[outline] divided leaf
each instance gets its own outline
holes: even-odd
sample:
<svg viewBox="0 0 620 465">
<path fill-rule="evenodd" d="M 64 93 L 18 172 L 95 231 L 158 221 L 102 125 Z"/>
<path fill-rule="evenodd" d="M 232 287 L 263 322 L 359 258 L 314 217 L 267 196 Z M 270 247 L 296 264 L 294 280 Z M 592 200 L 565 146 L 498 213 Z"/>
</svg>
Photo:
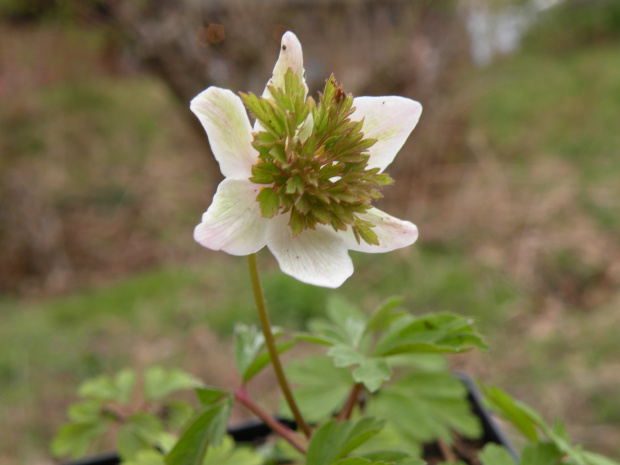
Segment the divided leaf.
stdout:
<svg viewBox="0 0 620 465">
<path fill-rule="evenodd" d="M 302 360 L 291 362 L 285 367 L 285 372 L 290 382 L 298 386 L 294 390 L 294 396 L 305 419 L 309 422 L 317 422 L 328 418 L 341 409 L 345 402 L 351 388 L 355 384 L 349 370 L 335 367 L 331 360 L 327 356 L 318 355 L 308 357 Z M 291 416 L 288 408 L 283 402 L 281 410 L 284 415 Z"/>
<path fill-rule="evenodd" d="M 203 465 L 206 455 L 210 447 L 215 447 L 221 444 L 226 432 L 226 424 L 230 415 L 232 401 L 229 397 L 215 404 L 203 406 L 187 423 L 177 443 L 166 457 L 166 465 Z"/>
<path fill-rule="evenodd" d="M 487 444 L 478 456 L 482 464 L 483 465 L 515 465 L 515 461 L 509 452 L 504 448 L 496 444 Z M 531 462 L 525 459 L 524 455 L 522 458 L 522 464 L 533 465 L 552 465 L 548 462 Z"/>
<path fill-rule="evenodd" d="M 554 444 L 546 442 L 541 442 L 536 444 L 529 444 L 524 447 L 521 454 L 521 459 L 522 463 L 530 465 L 560 465 L 563 455 Z M 485 462 L 483 465 L 487 465 Z"/>
<path fill-rule="evenodd" d="M 440 314 L 431 314 L 416 318 L 408 315 L 402 316 L 392 323 L 374 349 L 374 355 L 383 356 L 410 353 L 462 353 L 475 347 L 486 350 L 486 345 L 474 327 L 472 320 L 456 315 L 445 313 Z"/>
<path fill-rule="evenodd" d="M 385 387 L 369 400 L 366 413 L 375 417 L 388 419 L 402 442 L 420 444 L 438 439 L 450 442 L 454 430 L 467 437 L 479 437 L 481 430 L 478 418 L 473 415 L 467 397 L 467 388 L 449 372 L 421 372 L 406 376 Z"/>
<path fill-rule="evenodd" d="M 523 409 L 521 404 L 505 392 L 495 387 L 487 386 L 483 388 L 485 399 L 492 409 L 496 410 L 503 418 L 510 422 L 529 440 L 533 442 L 537 442 L 539 438 L 535 422 L 530 417 Z"/>
<path fill-rule="evenodd" d="M 110 376 L 104 375 L 91 379 L 85 381 L 79 388 L 78 393 L 80 397 L 94 399 L 102 402 L 111 401 L 122 403 L 130 403 L 133 388 L 136 380 L 136 373 L 130 369 L 125 369 L 117 373 L 113 380 Z"/>
<path fill-rule="evenodd" d="M 209 387 L 203 387 L 195 389 L 195 392 L 202 406 L 204 407 L 216 404 L 224 400 L 228 397 L 230 397 L 230 393 L 228 391 L 217 388 Z"/>
<path fill-rule="evenodd" d="M 579 445 L 575 446 L 571 444 L 565 427 L 563 423 L 556 421 L 552 428 L 539 413 L 527 405 L 514 399 L 507 393 L 495 387 L 483 387 L 485 398 L 492 408 L 498 412 L 504 419 L 512 423 L 524 436 L 535 444 L 524 450 L 524 456 L 539 461 L 541 465 L 569 464 L 574 465 L 618 465 L 618 463 L 596 454 L 583 450 Z M 553 447 L 562 458 L 561 462 L 553 462 L 554 456 Z M 543 434 L 550 441 L 540 441 L 539 432 Z M 524 459 L 523 463 L 529 463 Z"/>
<path fill-rule="evenodd" d="M 241 375 L 244 384 L 249 381 L 265 367 L 271 362 L 266 346 L 263 333 L 255 326 L 250 326 L 239 324 L 235 326 L 234 335 L 234 342 L 235 346 L 234 351 L 236 365 Z M 289 350 L 296 344 L 296 340 L 292 340 L 276 344 L 277 351 L 281 354 Z M 281 330 L 274 328 L 274 337 L 277 338 L 283 334 Z"/>
<path fill-rule="evenodd" d="M 248 447 L 236 447 L 233 439 L 229 436 L 225 436 L 222 442 L 219 446 L 210 448 L 202 465 L 261 465 L 264 461 L 263 457 L 256 453 Z"/>
<path fill-rule="evenodd" d="M 403 301 L 403 297 L 392 297 L 383 302 L 373 314 L 370 319 L 366 324 L 365 333 L 372 331 L 382 331 L 387 329 L 395 321 L 408 313 L 403 310 L 398 310 Z"/>
<path fill-rule="evenodd" d="M 366 388 L 372 393 L 377 391 L 383 384 L 385 382 L 390 380 L 392 375 L 392 370 L 384 358 L 369 358 L 363 360 L 358 367 L 353 370 L 352 375 L 354 380 L 358 383 L 363 383 Z"/>
<path fill-rule="evenodd" d="M 160 366 L 153 366 L 146 369 L 144 380 L 144 394 L 146 399 L 150 401 L 155 401 L 179 391 L 195 388 L 202 384 L 200 381 L 191 375 L 179 369 L 173 369 L 167 370 Z"/>
<path fill-rule="evenodd" d="M 165 465 L 165 461 L 164 457 L 162 453 L 156 450 L 142 450 L 134 457 L 130 460 L 122 461 L 123 465 Z"/>
<path fill-rule="evenodd" d="M 165 433 L 164 427 L 159 419 L 153 415 L 146 413 L 137 413 L 128 418 L 124 424 L 119 429 L 118 434 L 117 445 L 119 453 L 123 460 L 129 460 L 135 458 L 140 451 L 152 448 L 160 444 L 160 440 Z"/>
<path fill-rule="evenodd" d="M 64 424 L 59 430 L 51 444 L 51 451 L 54 456 L 68 456 L 75 458 L 85 455 L 93 441 L 102 436 L 106 431 L 110 422 L 102 421 L 99 422 L 85 423 L 72 423 Z"/>
<path fill-rule="evenodd" d="M 337 420 L 332 420 L 322 426 L 315 432 L 310 441 L 307 454 L 306 465 L 329 465 L 349 454 L 379 432 L 384 425 L 384 421 L 366 417 L 358 422 L 346 421 L 338 424 Z"/>
</svg>

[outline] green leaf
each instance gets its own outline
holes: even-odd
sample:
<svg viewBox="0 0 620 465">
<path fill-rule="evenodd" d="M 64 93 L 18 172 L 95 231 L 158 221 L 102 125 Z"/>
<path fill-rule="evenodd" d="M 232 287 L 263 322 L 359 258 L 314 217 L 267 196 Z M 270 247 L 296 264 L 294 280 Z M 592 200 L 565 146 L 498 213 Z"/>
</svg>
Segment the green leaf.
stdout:
<svg viewBox="0 0 620 465">
<path fill-rule="evenodd" d="M 58 457 L 69 456 L 73 458 L 79 457 L 85 455 L 94 441 L 100 437 L 106 432 L 109 422 L 103 421 L 88 423 L 71 423 L 65 424 L 61 427 L 51 443 L 51 452 L 53 456 Z"/>
<path fill-rule="evenodd" d="M 339 459 L 343 458 L 379 432 L 384 425 L 384 421 L 367 417 L 358 422 L 346 421 L 338 424 L 337 420 L 332 420 L 320 427 L 313 435 L 308 446 L 306 465 L 328 465 Z"/>
<path fill-rule="evenodd" d="M 285 372 L 289 381 L 297 386 L 294 390 L 295 398 L 305 419 L 310 422 L 316 422 L 328 418 L 341 409 L 345 402 L 354 382 L 348 369 L 334 367 L 332 360 L 325 356 L 319 355 L 307 357 L 301 360 L 288 363 L 285 368 Z M 283 401 L 281 409 L 283 414 L 290 416 L 290 412 Z"/>
<path fill-rule="evenodd" d="M 121 465 L 165 465 L 164 455 L 160 452 L 155 450 L 143 450 L 138 453 L 134 458 L 128 461 L 123 461 Z"/>
<path fill-rule="evenodd" d="M 454 430 L 467 437 L 480 437 L 481 428 L 478 418 L 471 413 L 471 407 L 467 399 L 467 390 L 463 383 L 456 379 L 447 371 L 439 372 L 418 372 L 404 377 L 386 386 L 371 399 L 366 408 L 368 415 L 388 419 L 400 438 L 400 442 L 419 444 L 438 439 L 450 442 Z"/>
<path fill-rule="evenodd" d="M 338 462 L 334 462 L 335 465 L 372 465 L 372 461 L 371 460 L 359 457 L 348 457 L 350 458 L 346 458 L 336 461 Z M 384 463 L 386 462 L 381 462 Z"/>
<path fill-rule="evenodd" d="M 165 420 L 170 430 L 176 430 L 182 427 L 183 424 L 191 417 L 194 412 L 194 407 L 188 402 L 177 400 L 170 401 L 165 404 Z"/>
<path fill-rule="evenodd" d="M 496 444 L 487 444 L 479 454 L 479 458 L 483 465 L 515 465 L 515 461 L 509 452 L 504 448 Z M 543 463 L 531 462 L 524 457 L 523 455 L 522 460 L 523 465 L 543 465 Z M 555 464 L 555 462 L 551 462 L 546 464 L 547 465 Z"/>
<path fill-rule="evenodd" d="M 234 342 L 235 346 L 234 353 L 237 367 L 242 377 L 244 385 L 271 362 L 270 357 L 266 349 L 265 339 L 263 333 L 255 326 L 251 326 L 240 324 L 235 326 L 234 335 Z M 277 353 L 283 353 L 289 350 L 296 344 L 295 340 L 276 344 Z M 283 334 L 281 331 L 275 330 L 274 335 L 276 338 Z"/>
<path fill-rule="evenodd" d="M 339 296 L 335 295 L 328 300 L 326 310 L 329 318 L 341 332 L 342 334 L 347 336 L 347 342 L 352 346 L 357 346 L 363 334 L 367 319 L 365 315 L 354 305 L 347 300 Z"/>
<path fill-rule="evenodd" d="M 537 433 L 536 424 L 531 418 L 512 397 L 505 392 L 498 388 L 489 386 L 483 386 L 482 389 L 485 397 L 485 401 L 505 419 L 511 423 L 529 440 L 533 442 L 537 442 L 539 438 Z"/>
<path fill-rule="evenodd" d="M 261 349 L 264 347 L 265 341 L 263 333 L 255 326 L 250 326 L 242 324 L 236 324 L 234 330 L 234 356 L 238 371 L 244 377 L 247 369 L 257 357 Z"/>
<path fill-rule="evenodd" d="M 213 405 L 222 401 L 226 398 L 231 396 L 228 391 L 217 388 L 209 387 L 202 387 L 194 389 L 198 397 L 200 402 L 203 407 Z"/>
<path fill-rule="evenodd" d="M 213 405 L 208 405 L 201 408 L 188 422 L 185 427 L 183 432 L 175 446 L 166 457 L 166 465 L 202 465 L 209 447 L 216 447 L 221 443 L 226 431 L 226 423 L 230 415 L 231 403 L 230 397 L 225 400 Z"/>
<path fill-rule="evenodd" d="M 344 326 L 348 320 L 353 319 L 359 321 L 366 321 L 366 317 L 362 311 L 354 304 L 344 297 L 334 293 L 328 300 L 326 306 L 326 311 L 329 318 L 340 327 Z"/>
<path fill-rule="evenodd" d="M 354 365 L 358 365 L 364 362 L 366 358 L 351 347 L 343 345 L 335 345 L 328 350 L 327 355 L 332 358 L 336 367 L 348 367 Z"/>
<path fill-rule="evenodd" d="M 392 297 L 381 304 L 368 321 L 365 328 L 365 332 L 385 330 L 395 321 L 408 313 L 402 310 L 398 310 L 399 306 L 403 303 L 403 297 Z"/>
<path fill-rule="evenodd" d="M 265 351 L 265 352 L 260 355 L 252 362 L 243 375 L 243 382 L 246 383 L 262 370 L 264 368 L 271 363 L 271 359 L 269 353 Z M 297 341 L 295 340 L 291 340 L 276 344 L 276 349 L 279 354 L 282 354 L 294 347 Z"/>
<path fill-rule="evenodd" d="M 347 455 L 359 447 L 375 435 L 383 428 L 386 421 L 368 417 L 364 417 L 356 423 L 351 421 L 340 423 L 339 430 L 345 439 L 338 453 L 337 458 L 341 458 Z M 348 432 L 344 436 L 344 431 Z"/>
<path fill-rule="evenodd" d="M 95 378 L 89 379 L 83 382 L 78 389 L 78 395 L 81 397 L 94 399 L 102 402 L 118 400 L 119 397 L 117 388 L 112 379 L 106 375 L 102 375 Z"/>
<path fill-rule="evenodd" d="M 357 368 L 353 370 L 352 375 L 354 380 L 359 383 L 363 383 L 366 388 L 371 392 L 376 392 L 383 384 L 385 382 L 391 380 L 392 372 L 385 359 L 381 358 L 369 358 L 362 361 Z"/>
<path fill-rule="evenodd" d="M 158 400 L 176 392 L 195 388 L 203 384 L 190 374 L 178 369 L 165 370 L 162 366 L 152 366 L 146 370 L 144 381 L 144 386 L 145 398 L 150 401 Z"/>
<path fill-rule="evenodd" d="M 296 338 L 312 343 L 330 346 L 338 345 L 342 347 L 347 347 L 356 352 L 362 342 L 362 338 L 366 323 L 366 318 L 357 308 L 344 299 L 337 297 L 333 297 L 328 300 L 327 309 L 329 320 L 318 318 L 311 320 L 308 325 L 311 332 L 307 333 L 296 334 Z M 342 351 L 347 349 L 335 349 L 332 353 L 335 355 Z"/>
<path fill-rule="evenodd" d="M 136 382 L 136 374 L 134 370 L 128 369 L 124 369 L 117 373 L 114 379 L 114 383 L 116 390 L 116 398 L 115 400 L 121 403 L 129 404 L 131 402 L 133 390 Z"/>
<path fill-rule="evenodd" d="M 546 442 L 540 442 L 535 444 L 529 444 L 524 447 L 521 454 L 521 461 L 523 464 L 534 465 L 561 465 L 563 455 L 554 444 Z M 482 465 L 495 465 L 495 461 L 488 464 L 484 461 Z"/>
<path fill-rule="evenodd" d="M 486 345 L 476 331 L 471 320 L 452 314 L 443 313 L 441 314 L 432 314 L 416 318 L 407 316 L 399 318 L 391 325 L 377 344 L 374 351 L 374 355 L 393 355 L 407 353 L 459 353 L 469 350 L 474 347 L 486 349 Z"/>
<path fill-rule="evenodd" d="M 588 465 L 619 465 L 619 463 L 615 461 L 601 455 L 587 451 L 583 451 L 583 456 L 585 460 Z"/>
<path fill-rule="evenodd" d="M 350 345 L 349 337 L 339 328 L 335 325 L 326 320 L 320 318 L 311 319 L 308 325 L 311 333 L 307 334 L 309 342 L 313 342 L 310 338 L 314 337 L 321 339 L 325 345 L 333 345 L 337 344 Z"/>
<path fill-rule="evenodd" d="M 411 458 L 409 454 L 405 452 L 397 450 L 372 450 L 374 451 L 360 454 L 360 458 L 364 458 L 373 462 L 381 461 L 391 463 Z M 422 462 L 423 465 L 426 462 Z"/>
<path fill-rule="evenodd" d="M 142 412 L 130 416 L 123 425 L 119 428 L 117 443 L 119 454 L 124 460 L 129 460 L 134 458 L 141 450 L 148 449 L 152 449 L 159 445 L 159 441 L 164 432 L 164 428 L 160 420 L 153 414 Z"/>
<path fill-rule="evenodd" d="M 101 420 L 102 414 L 102 402 L 95 400 L 90 400 L 86 401 L 80 402 L 74 404 L 69 407 L 67 413 L 70 420 L 75 423 L 95 423 Z"/>
<path fill-rule="evenodd" d="M 394 465 L 426 465 L 426 463 L 424 460 L 416 458 L 410 458 L 402 460 L 401 460 L 395 463 Z"/>
<path fill-rule="evenodd" d="M 331 338 L 327 336 L 323 335 L 319 335 L 308 333 L 296 333 L 294 337 L 298 340 L 307 342 L 319 345 L 331 346 L 337 343 L 337 341 L 335 341 Z"/>
<path fill-rule="evenodd" d="M 539 442 L 538 430 L 548 438 L 550 443 L 565 457 L 563 461 L 572 465 L 591 465 L 610 464 L 609 460 L 595 454 L 585 451 L 579 446 L 573 446 L 570 442 L 564 425 L 557 420 L 553 428 L 547 424 L 541 415 L 529 406 L 516 400 L 500 389 L 493 387 L 484 387 L 485 400 L 505 419 L 509 421 L 530 440 L 534 442 Z M 531 454 L 538 453 L 535 449 Z"/>
<path fill-rule="evenodd" d="M 235 447 L 235 443 L 230 436 L 225 436 L 220 446 L 210 448 L 207 453 L 204 463 L 201 465 L 259 465 L 263 463 L 264 459 L 250 448 L 244 447 Z"/>
<path fill-rule="evenodd" d="M 103 375 L 87 380 L 80 385 L 78 392 L 79 396 L 85 398 L 89 398 L 103 402 L 112 401 L 126 404 L 130 402 L 134 385 L 135 385 L 136 377 L 135 371 L 128 369 L 124 369 L 117 373 L 114 379 L 106 375 Z"/>
<path fill-rule="evenodd" d="M 122 465 L 165 465 L 164 457 L 162 453 L 156 450 L 143 450 L 138 452 L 134 458 L 130 460 L 122 462 Z"/>
<path fill-rule="evenodd" d="M 177 436 L 171 433 L 167 432 L 163 432 L 163 433 L 159 435 L 157 442 L 157 450 L 161 451 L 165 455 L 176 445 L 177 441 Z"/>
</svg>

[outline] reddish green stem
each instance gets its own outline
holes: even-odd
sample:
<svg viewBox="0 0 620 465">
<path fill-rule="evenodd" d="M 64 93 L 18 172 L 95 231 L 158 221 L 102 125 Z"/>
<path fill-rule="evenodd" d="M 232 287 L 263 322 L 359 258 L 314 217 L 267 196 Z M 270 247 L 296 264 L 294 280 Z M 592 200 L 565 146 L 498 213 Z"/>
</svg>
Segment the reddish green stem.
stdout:
<svg viewBox="0 0 620 465">
<path fill-rule="evenodd" d="M 300 411 L 295 401 L 282 366 L 277 349 L 275 339 L 273 335 L 262 288 L 259 276 L 257 263 L 255 254 L 250 254 L 248 257 L 249 270 L 257 308 L 260 323 L 264 336 L 267 349 L 280 387 L 299 429 L 304 433 L 308 439 L 311 435 L 310 429 L 304 420 Z"/>
<path fill-rule="evenodd" d="M 234 394 L 235 400 L 237 401 L 245 407 L 266 424 L 269 428 L 288 442 L 295 448 L 303 454 L 306 455 L 306 449 L 298 441 L 295 432 L 279 422 L 272 416 L 251 400 L 247 395 L 243 387 L 237 390 Z"/>
<path fill-rule="evenodd" d="M 346 404 L 340 412 L 337 418 L 339 423 L 350 418 L 354 407 L 358 404 L 359 398 L 363 385 L 362 383 L 356 383 L 353 387 L 347 400 Z"/>
</svg>

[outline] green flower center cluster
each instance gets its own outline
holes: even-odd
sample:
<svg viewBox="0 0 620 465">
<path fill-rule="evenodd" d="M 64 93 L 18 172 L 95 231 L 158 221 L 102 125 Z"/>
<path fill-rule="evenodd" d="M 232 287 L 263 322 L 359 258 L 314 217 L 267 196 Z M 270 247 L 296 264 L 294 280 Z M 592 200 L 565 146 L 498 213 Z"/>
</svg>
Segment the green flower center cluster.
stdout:
<svg viewBox="0 0 620 465">
<path fill-rule="evenodd" d="M 252 144 L 259 154 L 257 163 L 252 168 L 251 182 L 264 185 L 257 197 L 263 217 L 270 218 L 290 211 L 289 225 L 294 236 L 307 229 L 315 229 L 316 224 L 330 225 L 336 230 L 346 231 L 350 226 L 359 244 L 360 239 L 370 244 L 378 245 L 378 239 L 373 230 L 374 224 L 359 217 L 371 208 L 371 201 L 382 197 L 381 188 L 393 182 L 390 176 L 379 172 L 379 168 L 368 168 L 368 149 L 375 143 L 376 139 L 365 139 L 362 130 L 363 121 L 352 121 L 350 117 L 354 110 L 352 95 L 346 93 L 331 75 L 317 104 L 312 98 L 306 98 L 306 87 L 290 68 L 285 75 L 283 87 L 268 86 L 270 97 L 258 97 L 253 94 L 241 94 L 242 99 L 262 127 L 254 135 Z"/>
</svg>

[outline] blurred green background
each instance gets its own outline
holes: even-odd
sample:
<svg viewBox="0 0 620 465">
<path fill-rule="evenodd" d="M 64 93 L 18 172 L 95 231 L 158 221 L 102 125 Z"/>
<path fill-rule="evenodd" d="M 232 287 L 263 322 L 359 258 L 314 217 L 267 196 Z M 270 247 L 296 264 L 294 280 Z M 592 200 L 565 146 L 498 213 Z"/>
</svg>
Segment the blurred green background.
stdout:
<svg viewBox="0 0 620 465">
<path fill-rule="evenodd" d="M 335 291 L 369 309 L 385 298 L 399 293 L 413 313 L 446 310 L 473 316 L 488 339 L 492 350 L 453 358 L 454 367 L 494 383 L 541 410 L 547 418 L 563 417 L 575 441 L 620 460 L 620 225 L 620 3 L 615 0 L 471 0 L 298 0 L 246 1 L 0 0 L 0 463 L 54 464 L 46 449 L 82 379 L 128 366 L 139 368 L 154 363 L 185 368 L 211 384 L 231 387 L 239 380 L 231 371 L 230 332 L 236 321 L 255 322 L 245 259 L 204 250 L 192 241 L 192 231 L 215 191 L 220 175 L 203 131 L 187 107 L 190 99 L 208 85 L 261 93 L 277 57 L 280 37 L 287 29 L 295 31 L 303 44 L 309 89 L 314 94 L 331 72 L 355 95 L 405 95 L 424 104 L 422 119 L 389 171 L 397 183 L 387 188 L 380 207 L 419 226 L 420 238 L 415 246 L 383 256 L 352 254 L 357 272 L 337 291 L 313 288 L 282 275 L 268 252 L 259 256 L 274 323 L 300 328 L 308 318 L 322 312 L 327 297 Z M 254 386 L 259 398 L 271 403 L 272 378 L 265 376 Z"/>
</svg>

